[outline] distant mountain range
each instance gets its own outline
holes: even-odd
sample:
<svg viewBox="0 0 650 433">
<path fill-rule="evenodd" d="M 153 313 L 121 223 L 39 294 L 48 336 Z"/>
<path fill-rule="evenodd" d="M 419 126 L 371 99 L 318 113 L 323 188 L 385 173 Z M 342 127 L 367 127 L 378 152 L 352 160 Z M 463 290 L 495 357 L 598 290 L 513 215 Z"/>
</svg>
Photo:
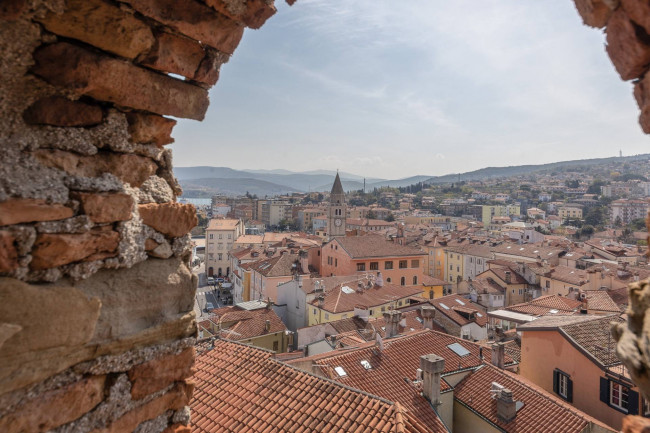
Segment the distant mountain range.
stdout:
<svg viewBox="0 0 650 433">
<path fill-rule="evenodd" d="M 184 190 L 184 197 L 209 197 L 216 194 L 233 195 L 242 195 L 248 192 L 261 197 L 285 194 L 295 192 L 330 191 L 336 171 L 318 170 L 303 172 L 294 172 L 282 169 L 272 170 L 237 170 L 226 167 L 217 167 L 199 166 L 197 167 L 175 167 L 174 172 Z M 597 165 L 629 161 L 650 160 L 650 153 L 636 156 L 591 159 L 568 161 L 545 164 L 501 167 L 489 167 L 460 174 L 449 174 L 441 176 L 432 176 L 422 175 L 394 180 L 375 178 L 366 178 L 366 190 L 382 187 L 403 187 L 421 182 L 430 184 L 451 183 L 460 180 L 481 180 L 499 177 L 507 177 L 549 170 L 554 170 L 591 165 Z M 352 173 L 339 172 L 343 188 L 347 191 L 363 189 L 363 177 Z"/>
</svg>

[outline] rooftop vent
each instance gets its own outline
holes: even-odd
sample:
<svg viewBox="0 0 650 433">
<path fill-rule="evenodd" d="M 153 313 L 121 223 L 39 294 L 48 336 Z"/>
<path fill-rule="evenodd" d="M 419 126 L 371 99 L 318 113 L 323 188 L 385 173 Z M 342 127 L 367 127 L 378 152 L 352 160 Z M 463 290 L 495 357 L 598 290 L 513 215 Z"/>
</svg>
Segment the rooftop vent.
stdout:
<svg viewBox="0 0 650 433">
<path fill-rule="evenodd" d="M 372 367 L 368 360 L 361 360 L 360 362 L 363 367 L 367 370 L 372 369 Z"/>
</svg>

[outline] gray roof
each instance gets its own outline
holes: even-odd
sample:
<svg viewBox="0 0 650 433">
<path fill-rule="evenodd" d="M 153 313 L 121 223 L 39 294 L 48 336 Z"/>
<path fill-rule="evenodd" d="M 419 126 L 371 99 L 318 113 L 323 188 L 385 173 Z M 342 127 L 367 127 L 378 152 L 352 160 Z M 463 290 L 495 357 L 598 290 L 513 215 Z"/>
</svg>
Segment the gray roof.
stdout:
<svg viewBox="0 0 650 433">
<path fill-rule="evenodd" d="M 334 182 L 331 192 L 331 194 L 337 194 L 344 195 L 344 192 L 338 172 L 337 173 Z"/>
</svg>

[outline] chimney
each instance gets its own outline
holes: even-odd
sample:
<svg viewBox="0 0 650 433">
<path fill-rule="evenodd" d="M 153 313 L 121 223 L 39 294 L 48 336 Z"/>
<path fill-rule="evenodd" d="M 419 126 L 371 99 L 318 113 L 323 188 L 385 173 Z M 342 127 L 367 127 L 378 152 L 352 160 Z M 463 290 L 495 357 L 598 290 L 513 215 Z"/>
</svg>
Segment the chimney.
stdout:
<svg viewBox="0 0 650 433">
<path fill-rule="evenodd" d="M 433 329 L 435 315 L 436 313 L 435 307 L 431 306 L 422 306 L 421 309 L 421 313 L 423 320 L 423 324 L 426 329 Z"/>
<path fill-rule="evenodd" d="M 303 279 L 302 275 L 299 275 L 299 273 L 296 277 L 297 283 L 299 288 L 302 288 L 303 286 Z"/>
<path fill-rule="evenodd" d="M 492 345 L 491 360 L 492 364 L 500 369 L 504 369 L 504 361 L 505 347 L 504 343 L 500 342 Z"/>
<path fill-rule="evenodd" d="M 511 271 L 505 271 L 505 283 L 507 284 L 511 284 Z"/>
<path fill-rule="evenodd" d="M 377 274 L 375 281 L 375 285 L 379 287 L 382 287 L 384 283 L 383 278 L 381 274 L 382 273 L 378 271 Z"/>
<path fill-rule="evenodd" d="M 441 404 L 440 397 L 440 386 L 441 374 L 444 370 L 444 359 L 441 357 L 434 354 L 420 356 L 420 368 L 422 371 L 423 380 L 422 387 L 424 396 L 435 406 Z"/>
<path fill-rule="evenodd" d="M 512 421 L 516 416 L 516 402 L 514 401 L 512 391 L 507 388 L 503 388 L 497 395 L 496 400 L 497 412 L 497 416 L 501 421 L 508 422 Z"/>
<path fill-rule="evenodd" d="M 324 297 L 325 296 L 321 295 L 317 297 L 318 301 L 318 308 L 322 309 L 324 305 Z"/>
<path fill-rule="evenodd" d="M 582 301 L 580 308 L 580 314 L 588 314 L 588 300 L 586 296 L 581 296 L 581 303 Z"/>
<path fill-rule="evenodd" d="M 299 254 L 301 269 L 302 267 L 301 272 L 304 273 L 308 273 L 309 271 L 309 267 L 308 252 L 304 250 L 300 250 L 298 254 Z"/>
<path fill-rule="evenodd" d="M 383 313 L 385 324 L 385 338 L 391 338 L 397 336 L 399 333 L 399 321 L 400 323 L 402 313 L 398 311 L 393 310 Z"/>
<path fill-rule="evenodd" d="M 496 326 L 495 329 L 495 341 L 497 342 L 501 342 L 503 341 L 505 337 L 502 326 Z"/>
<path fill-rule="evenodd" d="M 266 320 L 265 323 L 265 332 L 269 332 L 271 327 L 271 323 L 270 320 Z"/>
</svg>

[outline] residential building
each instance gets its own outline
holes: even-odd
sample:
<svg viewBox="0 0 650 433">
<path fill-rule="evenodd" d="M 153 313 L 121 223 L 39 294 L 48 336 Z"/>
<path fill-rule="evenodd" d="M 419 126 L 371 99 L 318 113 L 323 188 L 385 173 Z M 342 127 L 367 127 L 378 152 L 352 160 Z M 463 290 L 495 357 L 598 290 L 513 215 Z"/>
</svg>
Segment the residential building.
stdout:
<svg viewBox="0 0 650 433">
<path fill-rule="evenodd" d="M 436 299 L 451 293 L 453 285 L 444 280 L 429 276 L 430 275 L 425 275 L 422 280 L 422 297 L 429 299 Z"/>
<path fill-rule="evenodd" d="M 567 316 L 543 317 L 517 328 L 521 335 L 521 357 L 520 371 L 521 375 L 579 409 L 617 430 L 621 428 L 623 417 L 629 414 L 647 414 L 648 405 L 641 397 L 638 389 L 632 382 L 627 372 L 615 352 L 617 344 L 610 331 L 610 322 L 619 320 L 617 316 L 599 316 L 579 315 Z"/>
<path fill-rule="evenodd" d="M 576 206 L 563 206 L 558 208 L 558 215 L 560 219 L 564 222 L 568 220 L 581 220 L 583 217 L 583 211 L 582 207 Z"/>
<path fill-rule="evenodd" d="M 487 315 L 485 310 L 468 299 L 458 295 L 453 294 L 434 299 L 428 301 L 436 310 L 433 320 L 449 334 L 469 340 L 475 341 L 482 340 L 487 338 Z"/>
<path fill-rule="evenodd" d="M 447 240 L 436 234 L 430 237 L 425 236 L 422 247 L 427 255 L 425 271 L 425 274 L 440 279 L 447 280 L 445 275 L 446 263 L 446 254 L 444 249 L 447 244 Z"/>
<path fill-rule="evenodd" d="M 250 290 L 251 296 L 251 300 L 265 300 L 269 299 L 275 303 L 278 295 L 277 288 L 280 284 L 290 281 L 296 275 L 305 277 L 310 274 L 308 263 L 308 255 L 307 251 L 302 250 L 297 254 L 292 253 L 282 249 L 281 251 L 274 253 L 268 258 L 251 263 L 249 267 L 251 274 Z"/>
<path fill-rule="evenodd" d="M 620 199 L 610 202 L 610 215 L 612 223 L 620 222 L 622 224 L 626 225 L 637 219 L 645 219 L 650 211 L 650 200 L 634 200 Z"/>
<path fill-rule="evenodd" d="M 297 218 L 299 230 L 307 232 L 311 232 L 314 230 L 313 225 L 313 218 L 326 215 L 327 211 L 325 208 L 319 207 L 314 208 L 305 208 L 298 211 Z"/>
<path fill-rule="evenodd" d="M 517 262 L 540 262 L 551 265 L 558 265 L 560 257 L 566 254 L 566 248 L 537 244 L 523 244 L 503 243 L 492 248 L 495 259 L 502 259 Z"/>
<path fill-rule="evenodd" d="M 375 232 L 385 230 L 395 226 L 395 224 L 387 221 L 375 219 L 358 219 L 346 218 L 346 230 L 356 230 L 359 232 Z"/>
<path fill-rule="evenodd" d="M 446 264 L 445 275 L 445 280 L 449 282 L 457 285 L 462 281 L 466 281 L 471 278 L 475 278 L 479 274 L 488 269 L 488 261 L 493 258 L 491 247 L 484 244 L 475 243 L 471 239 L 460 243 L 452 242 L 448 242 L 445 248 L 445 260 Z"/>
<path fill-rule="evenodd" d="M 424 275 L 424 263 L 427 257 L 424 252 L 418 249 L 385 240 L 383 236 L 372 234 L 360 236 L 337 237 L 321 246 L 321 276 L 334 276 L 360 274 L 381 272 L 385 282 L 400 285 L 419 285 Z"/>
<path fill-rule="evenodd" d="M 246 309 L 238 305 L 220 308 L 212 311 L 209 318 L 199 323 L 199 329 L 206 335 L 213 336 L 233 341 L 237 341 L 257 347 L 280 353 L 286 352 L 291 343 L 291 335 L 280 318 L 273 310 L 270 304 L 266 304 L 263 308 Z"/>
<path fill-rule="evenodd" d="M 508 217 L 512 215 L 520 215 L 520 204 L 515 204 L 513 205 L 484 205 L 480 208 L 482 209 L 481 219 L 483 223 L 486 227 L 492 223 L 493 218 L 498 217 Z"/>
<path fill-rule="evenodd" d="M 332 289 L 324 292 L 314 299 L 308 307 L 308 326 L 348 318 L 358 314 L 357 310 L 362 309 L 368 312 L 363 314 L 369 318 L 381 317 L 383 312 L 409 305 L 421 299 L 422 290 L 420 286 L 402 286 L 382 281 L 381 275 L 376 278 L 359 278 L 336 286 Z"/>
<path fill-rule="evenodd" d="M 229 277 L 231 272 L 230 263 L 230 259 L 228 253 L 232 250 L 234 242 L 244 233 L 244 225 L 242 220 L 238 219 L 211 219 L 206 229 L 206 248 L 205 271 L 208 276 L 222 276 Z"/>
</svg>

